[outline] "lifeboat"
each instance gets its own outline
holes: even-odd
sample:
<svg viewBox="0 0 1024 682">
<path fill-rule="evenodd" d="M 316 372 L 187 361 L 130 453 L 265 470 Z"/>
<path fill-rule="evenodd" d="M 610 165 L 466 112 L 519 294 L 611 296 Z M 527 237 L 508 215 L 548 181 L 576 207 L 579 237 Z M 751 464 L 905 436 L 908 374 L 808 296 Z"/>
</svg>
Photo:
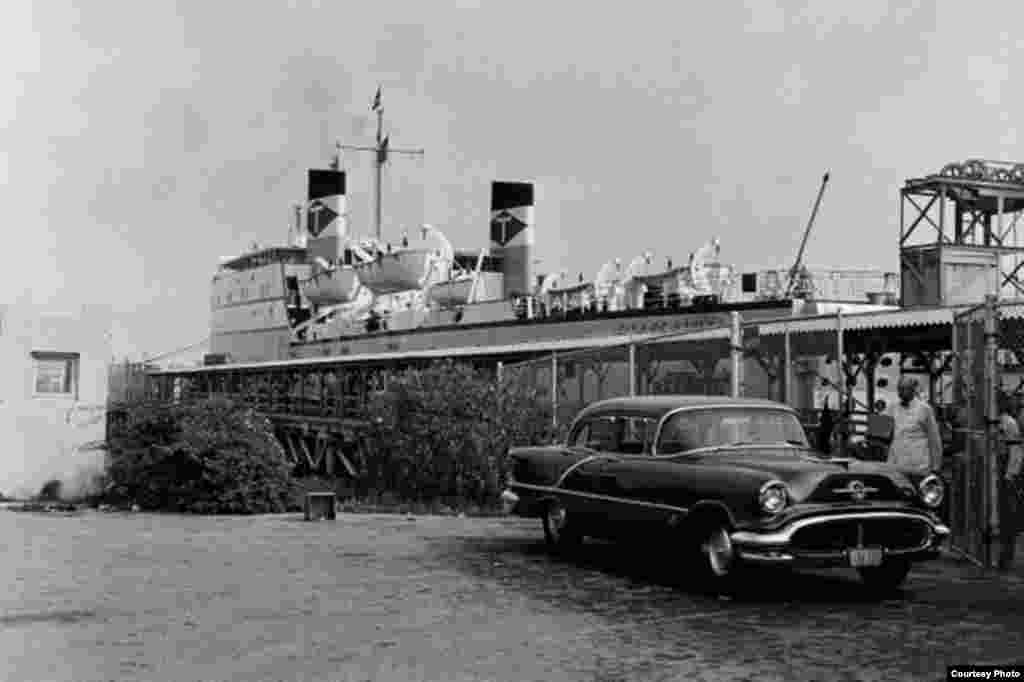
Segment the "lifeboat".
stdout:
<svg viewBox="0 0 1024 682">
<path fill-rule="evenodd" d="M 354 294 L 348 301 L 324 307 L 313 317 L 293 329 L 293 336 L 298 339 L 307 338 L 316 338 L 333 330 L 337 334 L 341 328 L 360 322 L 373 307 L 376 301 L 374 294 L 366 287 L 360 286 L 357 282 Z"/>
<path fill-rule="evenodd" d="M 716 238 L 707 243 L 691 255 L 687 264 L 656 273 L 650 273 L 650 259 L 647 259 L 647 267 L 638 267 L 630 276 L 628 285 L 634 304 L 643 301 L 643 307 L 673 306 L 678 303 L 685 304 L 697 296 L 717 295 L 723 297 L 732 280 L 731 268 L 724 266 L 716 260 L 720 252 L 720 241 Z"/>
<path fill-rule="evenodd" d="M 695 292 L 693 286 L 690 266 L 686 265 L 658 273 L 634 276 L 632 283 L 645 307 L 660 307 L 666 305 L 677 297 L 681 301 L 688 301 Z"/>
<path fill-rule="evenodd" d="M 482 249 L 477 260 L 475 268 L 471 271 L 457 266 L 453 256 L 453 251 L 444 236 L 429 226 L 425 226 L 425 230 L 432 230 L 443 240 L 443 247 L 439 257 L 435 264 L 435 269 L 439 274 L 438 278 L 430 283 L 427 296 L 431 303 L 444 307 L 459 306 L 475 302 L 479 294 L 476 289 L 486 251 Z"/>
<path fill-rule="evenodd" d="M 431 302 L 445 307 L 463 305 L 470 302 L 473 291 L 474 278 L 470 276 L 463 277 L 433 284 L 429 289 L 428 296 Z"/>
<path fill-rule="evenodd" d="M 633 281 L 637 284 L 666 288 L 677 289 L 681 286 L 692 287 L 692 277 L 689 265 L 676 267 L 662 272 L 647 274 L 637 275 L 633 277 Z"/>
<path fill-rule="evenodd" d="M 574 285 L 562 287 L 551 287 L 546 290 L 546 303 L 549 311 L 558 309 L 565 313 L 572 311 L 588 311 L 596 300 L 595 285 L 591 282 L 581 282 Z"/>
<path fill-rule="evenodd" d="M 379 251 L 371 262 L 360 263 L 353 266 L 360 282 L 376 295 L 389 294 L 421 288 L 431 269 L 432 250 L 426 249 L 415 249 L 408 248 L 390 253 Z"/>
<path fill-rule="evenodd" d="M 321 270 L 303 282 L 302 291 L 305 296 L 314 306 L 327 306 L 350 302 L 356 297 L 360 284 L 359 278 L 354 268 L 349 266 L 344 266 L 328 270 Z"/>
</svg>

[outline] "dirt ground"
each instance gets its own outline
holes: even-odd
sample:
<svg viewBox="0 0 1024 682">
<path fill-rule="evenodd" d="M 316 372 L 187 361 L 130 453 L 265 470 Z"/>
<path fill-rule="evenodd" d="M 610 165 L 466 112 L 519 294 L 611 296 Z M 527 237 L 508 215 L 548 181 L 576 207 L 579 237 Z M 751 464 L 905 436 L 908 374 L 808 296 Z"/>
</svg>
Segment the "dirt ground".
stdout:
<svg viewBox="0 0 1024 682">
<path fill-rule="evenodd" d="M 1024 662 L 1024 580 L 1016 574 L 997 578 L 946 560 L 915 568 L 902 594 L 882 601 L 869 597 L 850 573 L 760 571 L 747 587 L 729 599 L 680 586 L 672 547 L 640 551 L 591 542 L 572 561 L 550 557 L 541 545 L 539 523 L 529 520 L 344 514 L 333 522 L 305 523 L 299 515 L 220 518 L 86 512 L 68 516 L 0 511 L 0 533 L 5 551 L 0 576 L 7 588 L 0 598 L 0 680 L 163 680 L 849 680 L 944 679 L 947 664 Z"/>
</svg>

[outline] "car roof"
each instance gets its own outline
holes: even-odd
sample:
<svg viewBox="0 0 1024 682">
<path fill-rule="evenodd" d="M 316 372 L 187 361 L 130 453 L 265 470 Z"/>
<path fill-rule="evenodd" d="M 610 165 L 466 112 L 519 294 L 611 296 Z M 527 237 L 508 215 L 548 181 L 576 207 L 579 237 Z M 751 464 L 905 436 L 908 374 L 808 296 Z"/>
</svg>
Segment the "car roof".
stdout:
<svg viewBox="0 0 1024 682">
<path fill-rule="evenodd" d="M 738 398 L 727 396 L 684 395 L 649 395 L 645 396 L 619 397 L 595 402 L 582 409 L 575 419 L 604 415 L 611 413 L 628 414 L 658 418 L 673 410 L 680 408 L 697 408 L 705 406 L 750 407 L 765 407 L 792 410 L 788 405 L 771 400 L 752 398 Z"/>
</svg>

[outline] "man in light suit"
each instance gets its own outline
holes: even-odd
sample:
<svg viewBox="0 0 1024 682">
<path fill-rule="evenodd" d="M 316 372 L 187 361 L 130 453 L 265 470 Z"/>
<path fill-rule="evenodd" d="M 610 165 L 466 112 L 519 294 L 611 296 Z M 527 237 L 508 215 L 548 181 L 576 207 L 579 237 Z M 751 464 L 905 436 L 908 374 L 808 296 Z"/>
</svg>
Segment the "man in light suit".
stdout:
<svg viewBox="0 0 1024 682">
<path fill-rule="evenodd" d="M 918 397 L 919 384 L 917 379 L 911 376 L 902 376 L 899 381 L 898 388 L 899 402 L 889 409 L 888 414 L 894 419 L 893 439 L 890 446 L 887 462 L 898 466 L 916 469 L 922 471 L 941 471 L 943 448 L 938 425 L 933 411 L 930 405 Z"/>
</svg>

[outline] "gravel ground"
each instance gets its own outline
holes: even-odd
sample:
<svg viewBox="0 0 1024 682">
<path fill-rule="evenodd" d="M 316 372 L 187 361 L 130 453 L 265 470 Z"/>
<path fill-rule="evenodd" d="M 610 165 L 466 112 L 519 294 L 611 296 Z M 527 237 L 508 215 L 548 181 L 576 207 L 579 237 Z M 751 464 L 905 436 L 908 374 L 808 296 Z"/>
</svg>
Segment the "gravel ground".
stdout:
<svg viewBox="0 0 1024 682">
<path fill-rule="evenodd" d="M 903 593 L 882 601 L 868 597 L 851 573 L 763 571 L 729 600 L 681 585 L 674 556 L 665 547 L 644 551 L 591 542 L 572 560 L 551 558 L 543 549 L 537 520 L 342 514 L 335 522 L 305 523 L 298 515 L 220 518 L 87 512 L 71 515 L 0 512 L 0 534 L 6 552 L 0 575 L 8 588 L 0 598 L 0 677 L 4 680 L 513 680 L 939 680 L 948 664 L 1024 662 L 1024 581 L 1018 576 L 993 577 L 947 560 L 915 568 Z"/>
</svg>

